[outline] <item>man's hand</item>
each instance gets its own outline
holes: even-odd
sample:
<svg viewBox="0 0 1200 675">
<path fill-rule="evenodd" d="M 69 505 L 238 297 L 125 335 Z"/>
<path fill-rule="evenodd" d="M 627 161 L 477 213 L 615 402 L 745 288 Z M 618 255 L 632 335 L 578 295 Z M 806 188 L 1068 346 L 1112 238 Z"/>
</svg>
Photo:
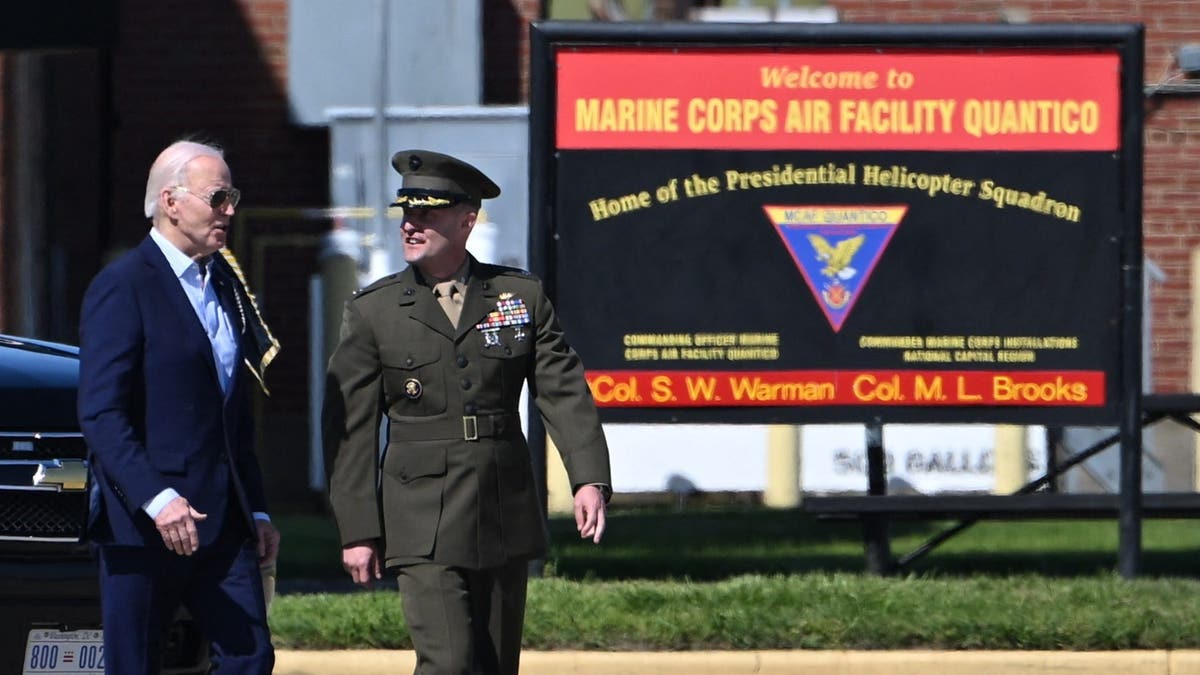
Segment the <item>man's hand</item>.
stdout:
<svg viewBox="0 0 1200 675">
<path fill-rule="evenodd" d="M 255 521 L 257 532 L 257 548 L 258 560 L 260 567 L 273 565 L 277 558 L 281 536 L 279 532 L 271 522 L 257 517 Z"/>
<path fill-rule="evenodd" d="M 183 496 L 179 496 L 169 502 L 158 514 L 154 519 L 157 528 L 167 548 L 179 555 L 191 555 L 199 548 L 199 539 L 195 523 L 206 519 L 207 515 L 196 511 Z"/>
<path fill-rule="evenodd" d="M 370 589 L 374 581 L 382 578 L 381 562 L 376 542 L 372 540 L 365 540 L 343 546 L 343 567 L 351 576 L 354 583 Z"/>
<path fill-rule="evenodd" d="M 605 530 L 606 524 L 606 504 L 600 488 L 594 485 L 584 485 L 576 493 L 574 499 L 574 512 L 577 528 L 582 539 L 592 538 L 594 543 L 599 543 Z"/>
</svg>

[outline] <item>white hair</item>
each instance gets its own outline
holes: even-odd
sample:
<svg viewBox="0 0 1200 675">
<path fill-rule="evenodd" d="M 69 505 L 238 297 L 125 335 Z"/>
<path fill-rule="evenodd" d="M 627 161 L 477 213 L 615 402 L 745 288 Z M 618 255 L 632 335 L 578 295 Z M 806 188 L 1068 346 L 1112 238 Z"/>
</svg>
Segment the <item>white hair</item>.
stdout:
<svg viewBox="0 0 1200 675">
<path fill-rule="evenodd" d="M 146 189 L 144 204 L 145 217 L 153 219 L 158 211 L 159 195 L 163 189 L 181 184 L 185 177 L 187 166 L 192 160 L 202 156 L 212 157 L 224 161 L 222 149 L 212 145 L 191 141 L 182 140 L 174 142 L 160 153 L 150 169 Z"/>
</svg>

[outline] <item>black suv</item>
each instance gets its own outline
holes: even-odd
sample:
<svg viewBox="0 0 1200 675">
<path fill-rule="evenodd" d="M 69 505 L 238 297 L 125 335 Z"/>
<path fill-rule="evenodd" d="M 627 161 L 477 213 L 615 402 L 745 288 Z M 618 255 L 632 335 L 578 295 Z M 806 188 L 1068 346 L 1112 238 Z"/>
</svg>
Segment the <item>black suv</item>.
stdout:
<svg viewBox="0 0 1200 675">
<path fill-rule="evenodd" d="M 0 673 L 56 673 L 83 674 L 104 673 L 97 568 L 85 539 L 90 481 L 86 460 L 86 446 L 77 422 L 78 348 L 67 345 L 0 335 Z M 162 672 L 180 675 L 205 673 L 208 669 L 207 644 L 182 609 L 168 631 Z"/>
</svg>

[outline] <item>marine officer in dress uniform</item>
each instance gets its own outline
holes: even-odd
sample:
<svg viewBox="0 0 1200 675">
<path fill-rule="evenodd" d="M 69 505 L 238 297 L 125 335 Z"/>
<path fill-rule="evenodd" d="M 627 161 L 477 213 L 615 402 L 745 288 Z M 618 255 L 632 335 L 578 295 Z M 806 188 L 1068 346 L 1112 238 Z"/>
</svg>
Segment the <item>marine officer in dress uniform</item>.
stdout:
<svg viewBox="0 0 1200 675">
<path fill-rule="evenodd" d="M 392 166 L 404 177 L 394 205 L 404 209 L 401 233 L 408 268 L 361 289 L 346 305 L 338 345 L 329 361 L 323 419 L 327 456 L 331 457 L 330 496 L 343 548 L 343 565 L 355 582 L 366 586 L 386 572 L 396 574 L 404 611 L 417 654 L 416 674 L 518 673 L 529 560 L 546 554 L 547 534 L 517 405 L 526 381 L 550 435 L 561 454 L 573 488 L 575 517 L 580 537 L 601 541 L 611 481 L 607 446 L 580 359 L 567 342 L 539 279 L 521 270 L 481 263 L 465 247 L 483 199 L 498 197 L 501 189 L 478 169 L 456 158 L 424 150 L 404 150 L 393 155 Z M 387 432 L 385 452 L 378 453 L 381 425 Z"/>
</svg>

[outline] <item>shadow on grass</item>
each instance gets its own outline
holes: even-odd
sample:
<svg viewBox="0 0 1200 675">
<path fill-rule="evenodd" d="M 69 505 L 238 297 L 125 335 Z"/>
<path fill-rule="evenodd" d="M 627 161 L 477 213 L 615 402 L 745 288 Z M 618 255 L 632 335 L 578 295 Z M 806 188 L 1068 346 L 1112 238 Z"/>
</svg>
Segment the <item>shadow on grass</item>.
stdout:
<svg viewBox="0 0 1200 675">
<path fill-rule="evenodd" d="M 934 552 L 913 564 L 909 571 L 922 575 L 951 576 L 965 576 L 1031 574 L 1053 577 L 1073 577 L 1112 573 L 1117 567 L 1117 550 L 1102 552 L 1055 551 L 1049 554 L 1042 552 L 977 553 L 947 552 Z M 1200 578 L 1200 567 L 1196 565 L 1197 551 L 1143 551 L 1139 577 L 1161 577 Z"/>
<path fill-rule="evenodd" d="M 603 545 L 580 542 L 572 519 L 551 519 L 551 551 L 546 572 L 562 578 L 611 580 L 664 579 L 718 580 L 746 574 L 866 573 L 863 528 L 857 520 L 817 520 L 798 511 L 745 508 L 703 511 L 611 513 Z M 1112 572 L 1116 568 L 1117 548 L 1111 536 L 1115 524 L 1103 522 L 1053 521 L 1042 523 L 988 521 L 968 530 L 898 572 L 944 576 L 1035 574 L 1050 576 L 1088 576 Z M 1200 540 L 1171 537 L 1168 530 L 1167 540 L 1184 542 L 1170 550 L 1143 550 L 1140 576 L 1197 577 L 1200 570 L 1195 563 Z M 889 528 L 893 561 L 907 554 L 952 523 L 924 521 L 894 521 Z M 1156 526 L 1193 529 L 1193 522 L 1160 523 Z"/>
<path fill-rule="evenodd" d="M 548 573 L 562 578 L 608 580 L 652 579 L 658 580 L 686 578 L 695 581 L 711 581 L 752 574 L 768 575 L 814 573 L 866 573 L 863 554 L 851 555 L 819 554 L 783 559 L 778 556 L 709 556 L 681 550 L 672 561 L 648 556 L 625 559 L 580 555 L 562 555 L 551 559 Z M 1076 577 L 1110 573 L 1117 568 L 1116 553 L 1081 553 L 1059 552 L 1049 556 L 1039 552 L 1014 552 L 1010 553 L 969 554 L 957 553 L 933 554 L 897 573 L 953 577 L 1000 576 L 1031 574 L 1054 577 Z M 1200 578 L 1196 563 L 1196 552 L 1147 553 L 1143 557 L 1140 577 Z"/>
</svg>

